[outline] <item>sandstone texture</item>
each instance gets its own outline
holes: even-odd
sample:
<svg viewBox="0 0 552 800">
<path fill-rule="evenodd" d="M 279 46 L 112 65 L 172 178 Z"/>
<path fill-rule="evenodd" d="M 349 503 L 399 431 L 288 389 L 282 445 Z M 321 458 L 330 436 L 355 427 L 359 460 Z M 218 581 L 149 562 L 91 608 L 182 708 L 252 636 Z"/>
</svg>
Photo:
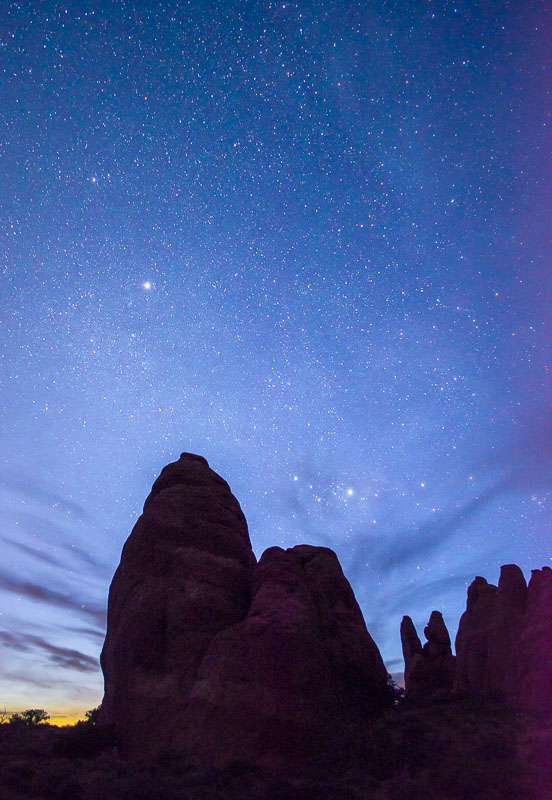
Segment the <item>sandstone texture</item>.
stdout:
<svg viewBox="0 0 552 800">
<path fill-rule="evenodd" d="M 455 670 L 455 659 L 452 654 L 450 637 L 441 613 L 434 610 L 424 631 L 427 640 L 423 647 L 410 617 L 404 616 L 401 625 L 401 639 L 405 664 L 405 693 L 410 703 L 421 704 L 445 699 L 451 696 Z"/>
<path fill-rule="evenodd" d="M 257 564 L 250 543 L 245 518 L 227 483 L 210 469 L 204 458 L 184 453 L 177 462 L 167 465 L 155 482 L 141 516 L 126 543 L 110 589 L 107 634 L 101 658 L 106 690 L 99 722 L 114 726 L 121 753 L 129 758 L 149 758 L 171 751 L 204 768 L 223 767 L 240 759 L 269 768 L 337 755 L 350 747 L 354 731 L 365 722 L 367 714 L 389 703 L 386 669 L 335 554 L 327 548 L 302 545 L 286 550 L 276 547 L 268 549 Z"/>
</svg>

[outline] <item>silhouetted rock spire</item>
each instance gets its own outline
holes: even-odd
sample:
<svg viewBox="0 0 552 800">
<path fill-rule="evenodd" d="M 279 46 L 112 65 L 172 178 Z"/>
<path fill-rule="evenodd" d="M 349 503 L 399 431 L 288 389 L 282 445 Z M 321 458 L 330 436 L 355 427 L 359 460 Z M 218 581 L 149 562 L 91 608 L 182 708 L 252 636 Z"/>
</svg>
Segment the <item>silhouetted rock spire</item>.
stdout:
<svg viewBox="0 0 552 800">
<path fill-rule="evenodd" d="M 552 570 L 548 567 L 533 571 L 528 587 L 518 565 L 510 564 L 502 567 L 498 588 L 478 576 L 468 589 L 467 609 L 461 617 L 456 642 L 457 663 L 455 690 L 456 694 L 466 694 L 499 697 L 515 706 L 537 711 L 552 711 Z"/>
<path fill-rule="evenodd" d="M 217 633 L 243 620 L 249 607 L 255 558 L 250 543 L 245 518 L 227 483 L 210 469 L 205 458 L 184 453 L 179 460 L 164 467 L 144 505 L 144 511 L 124 546 L 120 563 L 110 587 L 106 638 L 101 658 L 105 679 L 105 692 L 101 720 L 114 725 L 124 753 L 146 757 L 164 750 L 181 748 L 185 735 L 188 703 L 197 679 L 198 670 Z"/>
<path fill-rule="evenodd" d="M 101 660 L 106 682 L 100 722 L 113 724 L 123 755 L 144 759 L 170 750 L 204 767 L 221 767 L 239 758 L 269 767 L 348 750 L 356 729 L 365 724 L 366 714 L 390 702 L 385 667 L 334 552 L 326 548 L 303 545 L 286 550 L 276 547 L 268 549 L 257 564 L 251 548 L 245 519 L 226 482 L 211 470 L 203 457 L 183 453 L 179 460 L 163 469 L 144 505 L 144 511 L 126 543 L 110 589 L 107 634 Z"/>
<path fill-rule="evenodd" d="M 201 456 L 186 453 L 163 469 L 153 486 L 142 513 L 126 543 L 110 588 L 107 633 L 101 657 L 106 689 L 98 723 L 113 726 L 122 755 L 143 760 L 169 752 L 203 768 L 222 768 L 238 760 L 274 771 L 319 760 L 345 763 L 363 736 L 370 714 L 391 702 L 385 667 L 334 551 L 304 544 L 288 549 L 270 547 L 256 563 L 242 509 L 226 483 Z M 528 586 L 518 566 L 504 565 L 497 588 L 478 576 L 468 588 L 467 607 L 460 621 L 454 659 L 449 634 L 440 611 L 433 611 L 424 632 L 427 640 L 423 647 L 410 617 L 404 617 L 401 626 L 407 701 L 423 704 L 462 694 L 501 698 L 515 706 L 552 713 L 552 569 L 534 570 Z"/>
<path fill-rule="evenodd" d="M 451 652 L 450 637 L 441 613 L 434 610 L 424 631 L 427 641 L 422 647 L 413 623 L 410 617 L 403 617 L 401 625 L 401 639 L 405 664 L 405 694 L 410 703 L 425 703 L 439 699 L 444 699 L 450 696 L 454 678 L 454 657 Z"/>
</svg>

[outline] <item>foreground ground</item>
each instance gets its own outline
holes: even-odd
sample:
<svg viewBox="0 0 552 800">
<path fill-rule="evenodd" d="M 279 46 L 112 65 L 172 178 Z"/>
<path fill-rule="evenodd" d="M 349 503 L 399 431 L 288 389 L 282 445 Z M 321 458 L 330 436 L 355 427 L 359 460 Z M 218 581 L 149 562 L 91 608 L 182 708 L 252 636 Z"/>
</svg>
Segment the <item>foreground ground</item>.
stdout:
<svg viewBox="0 0 552 800">
<path fill-rule="evenodd" d="M 269 775 L 247 763 L 234 763 L 221 771 L 205 771 L 191 766 L 170 753 L 150 763 L 125 763 L 93 724 L 83 723 L 59 729 L 45 724 L 21 729 L 5 724 L 0 726 L 0 800 L 20 800 L 46 798 L 54 800 L 240 800 L 552 800 L 552 723 L 544 718 L 519 714 L 497 703 L 476 704 L 454 702 L 418 709 L 399 706 L 370 721 L 355 738 L 355 750 L 346 760 L 325 758 L 323 763 L 306 763 L 296 771 Z"/>
</svg>

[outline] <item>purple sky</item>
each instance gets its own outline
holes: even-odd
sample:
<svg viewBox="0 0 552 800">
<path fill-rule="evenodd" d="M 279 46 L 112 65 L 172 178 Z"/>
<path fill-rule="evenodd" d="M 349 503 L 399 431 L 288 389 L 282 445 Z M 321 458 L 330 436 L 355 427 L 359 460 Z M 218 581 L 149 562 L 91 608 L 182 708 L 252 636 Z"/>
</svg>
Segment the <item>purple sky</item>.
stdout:
<svg viewBox="0 0 552 800">
<path fill-rule="evenodd" d="M 307 2 L 76 2 L 4 3 L 0 12 L 3 269 L 0 312 L 0 488 L 2 559 L 0 570 L 1 708 L 45 707 L 53 716 L 86 710 L 101 701 L 102 681 L 97 661 L 103 638 L 107 590 L 121 550 L 157 472 L 183 451 L 199 452 L 229 481 L 246 514 L 256 555 L 272 544 L 320 543 L 336 549 L 391 673 L 402 670 L 398 626 L 403 613 L 422 626 L 435 606 L 443 612 L 453 635 L 465 602 L 465 586 L 479 573 L 496 582 L 501 563 L 517 562 L 526 573 L 551 562 L 551 488 L 552 467 L 550 289 L 552 15 L 544 2 Z"/>
</svg>

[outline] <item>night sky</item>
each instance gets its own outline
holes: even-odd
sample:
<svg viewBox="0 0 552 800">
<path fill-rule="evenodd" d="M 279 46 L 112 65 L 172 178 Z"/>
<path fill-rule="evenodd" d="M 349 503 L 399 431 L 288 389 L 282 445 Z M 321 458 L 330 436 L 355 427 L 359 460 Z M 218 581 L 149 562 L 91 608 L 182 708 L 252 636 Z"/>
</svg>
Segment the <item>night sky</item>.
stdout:
<svg viewBox="0 0 552 800">
<path fill-rule="evenodd" d="M 247 517 L 255 551 L 304 542 L 334 547 L 355 590 L 370 629 L 392 674 L 403 669 L 398 628 L 403 613 L 422 627 L 434 607 L 442 611 L 453 635 L 465 603 L 465 586 L 479 573 L 496 582 L 500 564 L 517 562 L 526 573 L 551 562 L 552 452 L 550 290 L 552 15 L 545 2 L 385 2 L 159 2 L 22 0 L 2 3 L 0 27 L 2 94 L 0 113 L 2 283 L 0 287 L 0 538 L 0 708 L 43 707 L 59 719 L 99 704 L 103 683 L 99 667 L 108 587 L 122 548 L 158 471 L 185 450 L 201 454 L 228 480 Z"/>
</svg>

